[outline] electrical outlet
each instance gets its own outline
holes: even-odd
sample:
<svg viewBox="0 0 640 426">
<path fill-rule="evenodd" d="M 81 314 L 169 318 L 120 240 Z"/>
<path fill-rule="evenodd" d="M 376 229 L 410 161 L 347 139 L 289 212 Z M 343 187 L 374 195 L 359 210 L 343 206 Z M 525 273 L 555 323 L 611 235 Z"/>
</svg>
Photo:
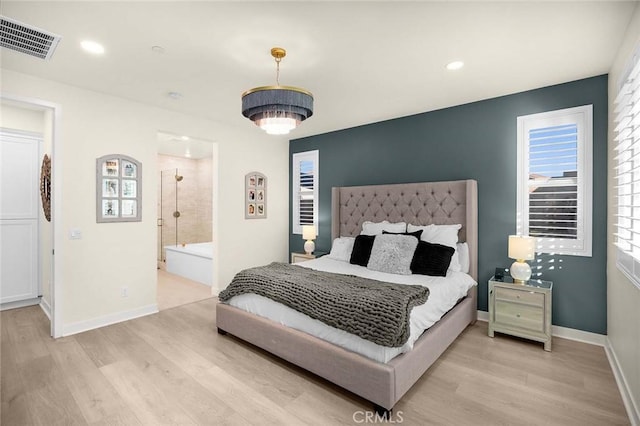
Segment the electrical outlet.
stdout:
<svg viewBox="0 0 640 426">
<path fill-rule="evenodd" d="M 122 287 L 121 288 L 121 297 L 126 298 L 124 297 L 128 297 L 128 287 L 124 286 Z"/>
</svg>

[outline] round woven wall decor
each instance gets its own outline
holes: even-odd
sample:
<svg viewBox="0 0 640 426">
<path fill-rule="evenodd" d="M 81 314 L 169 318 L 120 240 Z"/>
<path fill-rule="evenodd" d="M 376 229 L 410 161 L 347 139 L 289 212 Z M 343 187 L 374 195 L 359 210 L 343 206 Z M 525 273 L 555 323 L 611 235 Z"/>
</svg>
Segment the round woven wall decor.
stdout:
<svg viewBox="0 0 640 426">
<path fill-rule="evenodd" d="M 51 162 L 49 157 L 45 153 L 42 163 L 41 169 L 40 186 L 40 190 L 43 209 L 46 220 L 50 222 L 51 220 Z"/>
</svg>

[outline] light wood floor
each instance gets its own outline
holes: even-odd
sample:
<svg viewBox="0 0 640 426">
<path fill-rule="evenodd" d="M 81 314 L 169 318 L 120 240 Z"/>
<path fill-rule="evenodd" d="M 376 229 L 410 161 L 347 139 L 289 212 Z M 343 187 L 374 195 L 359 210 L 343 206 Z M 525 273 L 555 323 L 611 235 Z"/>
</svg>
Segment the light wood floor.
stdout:
<svg viewBox="0 0 640 426">
<path fill-rule="evenodd" d="M 215 299 L 208 299 L 130 321 L 56 340 L 48 337 L 48 321 L 38 306 L 1 312 L 1 425 L 99 424 L 146 425 L 170 424 L 233 425 L 365 424 L 363 411 L 371 409 L 367 402 L 299 369 L 229 336 L 217 335 L 215 325 Z M 486 323 L 479 322 L 467 329 L 396 406 L 393 419 L 397 425 L 621 425 L 629 423 L 603 348 L 555 338 L 552 353 L 545 352 L 540 344 L 503 336 L 488 338 Z"/>
<path fill-rule="evenodd" d="M 158 269 L 157 292 L 157 302 L 159 310 L 163 310 L 212 297 L 211 287 L 182 277 L 165 271 L 166 270 Z"/>
</svg>

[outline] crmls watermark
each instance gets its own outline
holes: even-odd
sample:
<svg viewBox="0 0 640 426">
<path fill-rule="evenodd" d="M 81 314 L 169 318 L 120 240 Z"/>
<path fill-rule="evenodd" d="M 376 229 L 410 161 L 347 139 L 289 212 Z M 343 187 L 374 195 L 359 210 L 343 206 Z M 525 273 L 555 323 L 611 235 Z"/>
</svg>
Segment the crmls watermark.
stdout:
<svg viewBox="0 0 640 426">
<path fill-rule="evenodd" d="M 383 423 L 390 424 L 401 424 L 404 420 L 402 411 L 393 412 L 393 413 L 382 414 L 372 411 L 355 411 L 352 417 L 354 422 L 357 424 L 379 424 Z"/>
</svg>

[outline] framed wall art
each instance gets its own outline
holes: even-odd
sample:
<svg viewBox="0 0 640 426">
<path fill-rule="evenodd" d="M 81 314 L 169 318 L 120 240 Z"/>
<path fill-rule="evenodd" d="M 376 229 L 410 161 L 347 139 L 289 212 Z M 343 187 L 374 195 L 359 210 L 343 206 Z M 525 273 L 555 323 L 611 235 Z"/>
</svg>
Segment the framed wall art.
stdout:
<svg viewBox="0 0 640 426">
<path fill-rule="evenodd" d="M 101 157 L 96 160 L 96 221 L 100 223 L 141 221 L 141 184 L 142 166 L 140 162 L 128 156 L 117 154 L 112 154 Z"/>
<path fill-rule="evenodd" d="M 245 175 L 245 219 L 264 219 L 267 215 L 267 179 L 264 174 L 257 172 L 252 172 Z"/>
</svg>

